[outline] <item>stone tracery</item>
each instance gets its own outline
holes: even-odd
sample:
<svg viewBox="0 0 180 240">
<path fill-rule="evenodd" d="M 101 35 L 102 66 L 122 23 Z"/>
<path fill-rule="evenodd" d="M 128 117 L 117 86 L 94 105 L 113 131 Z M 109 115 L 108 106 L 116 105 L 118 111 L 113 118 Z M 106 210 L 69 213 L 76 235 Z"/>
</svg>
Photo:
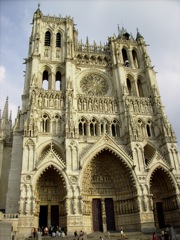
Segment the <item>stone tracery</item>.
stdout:
<svg viewBox="0 0 180 240">
<path fill-rule="evenodd" d="M 104 78 L 97 74 L 88 74 L 81 80 L 80 84 L 81 90 L 82 88 L 83 93 L 85 93 L 89 95 L 96 96 L 102 96 L 106 94 L 108 90 L 108 84 L 106 80 Z"/>
</svg>

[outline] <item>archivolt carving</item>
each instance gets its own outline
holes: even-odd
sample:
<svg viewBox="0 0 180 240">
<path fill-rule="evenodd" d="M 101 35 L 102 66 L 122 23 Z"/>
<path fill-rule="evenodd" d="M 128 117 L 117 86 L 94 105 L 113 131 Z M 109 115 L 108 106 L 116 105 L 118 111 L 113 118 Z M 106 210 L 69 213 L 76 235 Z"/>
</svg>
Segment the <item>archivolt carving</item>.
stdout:
<svg viewBox="0 0 180 240">
<path fill-rule="evenodd" d="M 169 172 L 167 172 L 164 168 L 160 167 L 157 167 L 153 172 L 150 179 L 150 192 L 153 194 L 154 198 L 159 199 L 164 199 L 168 198 L 168 199 L 175 195 L 176 188 L 175 187 L 172 177 L 171 177 Z"/>
<path fill-rule="evenodd" d="M 61 173 L 55 167 L 51 166 L 47 167 L 49 168 L 44 169 L 39 176 L 36 186 L 36 198 L 40 201 L 44 201 L 46 202 L 50 200 L 52 201 L 56 201 L 63 200 L 66 195 L 66 186 L 65 181 Z"/>
<path fill-rule="evenodd" d="M 135 193 L 134 180 L 132 174 L 129 169 L 123 162 L 122 160 L 118 159 L 118 157 L 111 153 L 106 150 L 107 151 L 104 151 L 100 154 L 92 159 L 90 163 L 88 165 L 84 173 L 83 184 L 82 189 L 84 194 L 91 195 L 103 195 L 101 196 L 108 195 L 116 195 L 120 196 L 123 192 L 123 196 L 124 196 Z"/>
</svg>

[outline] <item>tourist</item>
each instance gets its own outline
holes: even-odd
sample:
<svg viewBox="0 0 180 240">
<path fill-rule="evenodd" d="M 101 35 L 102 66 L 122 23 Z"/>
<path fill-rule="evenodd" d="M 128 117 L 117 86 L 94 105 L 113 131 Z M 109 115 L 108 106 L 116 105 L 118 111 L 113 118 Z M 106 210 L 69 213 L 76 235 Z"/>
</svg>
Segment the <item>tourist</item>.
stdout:
<svg viewBox="0 0 180 240">
<path fill-rule="evenodd" d="M 122 226 L 121 228 L 121 232 L 120 230 L 121 238 L 125 238 L 126 236 L 124 232 L 124 230 Z"/>
<path fill-rule="evenodd" d="M 77 230 L 75 230 L 74 234 L 74 238 L 75 240 L 79 238 L 78 237 Z"/>
<path fill-rule="evenodd" d="M 34 227 L 32 232 L 34 239 L 36 236 L 36 232 L 37 234 L 36 227 L 35 229 Z"/>
<path fill-rule="evenodd" d="M 153 234 L 153 240 L 157 240 L 157 237 L 155 231 Z"/>
<path fill-rule="evenodd" d="M 79 234 L 79 239 L 82 240 L 83 240 L 84 231 L 83 233 L 82 229 Z"/>
</svg>

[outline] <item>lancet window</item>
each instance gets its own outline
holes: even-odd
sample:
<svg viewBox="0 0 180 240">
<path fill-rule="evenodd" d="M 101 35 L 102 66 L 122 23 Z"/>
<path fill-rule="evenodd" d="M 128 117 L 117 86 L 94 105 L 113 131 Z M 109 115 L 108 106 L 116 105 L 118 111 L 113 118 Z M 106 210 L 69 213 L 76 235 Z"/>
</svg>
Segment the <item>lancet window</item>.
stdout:
<svg viewBox="0 0 180 240">
<path fill-rule="evenodd" d="M 111 132 L 113 137 L 115 137 L 119 136 L 120 132 L 119 134 L 119 126 L 117 120 L 114 120 L 111 125 Z"/>
<path fill-rule="evenodd" d="M 126 79 L 127 84 L 128 94 L 129 95 L 131 96 L 132 95 L 132 91 L 131 80 L 130 82 L 129 78 Z"/>
<path fill-rule="evenodd" d="M 42 131 L 45 132 L 49 132 L 50 130 L 50 120 L 48 115 L 46 114 L 44 114 L 42 118 Z"/>
<path fill-rule="evenodd" d="M 140 79 L 137 80 L 137 85 L 138 89 L 139 97 L 144 97 L 143 88 L 142 87 L 142 83 Z"/>
<path fill-rule="evenodd" d="M 84 136 L 86 136 L 86 126 L 87 124 L 85 119 L 83 118 L 81 118 L 79 122 L 79 135 Z"/>
<path fill-rule="evenodd" d="M 61 35 L 62 34 L 58 33 L 56 35 L 56 47 L 61 47 Z"/>
<path fill-rule="evenodd" d="M 124 65 L 128 67 L 129 66 L 129 62 L 127 53 L 125 49 L 123 47 L 122 51 L 123 61 Z"/>
<path fill-rule="evenodd" d="M 90 123 L 90 132 L 91 136 L 97 136 L 98 135 L 97 130 L 97 120 L 94 118 L 93 118 Z"/>
<path fill-rule="evenodd" d="M 53 119 L 52 126 L 52 132 L 58 134 L 56 133 L 60 133 L 61 127 L 60 129 L 61 125 L 61 119 L 59 115 L 57 114 L 56 114 Z"/>
<path fill-rule="evenodd" d="M 46 46 L 50 46 L 51 44 L 51 34 L 48 30 L 45 34 L 45 40 L 44 45 Z"/>
<path fill-rule="evenodd" d="M 134 50 L 132 50 L 133 63 L 135 68 L 139 68 L 138 60 L 136 51 Z"/>
<path fill-rule="evenodd" d="M 154 129 L 152 124 L 149 120 L 146 126 L 147 136 L 149 137 L 153 137 L 154 135 Z"/>
<path fill-rule="evenodd" d="M 120 130 L 118 121 L 115 119 L 111 122 L 105 119 L 102 119 L 100 123 L 99 123 L 97 119 L 93 118 L 89 121 L 89 125 L 87 122 L 88 121 L 83 118 L 82 117 L 79 121 L 79 135 L 84 136 L 99 136 L 105 134 L 109 134 L 114 137 L 119 137 L 120 135 Z"/>
<path fill-rule="evenodd" d="M 48 79 L 49 77 L 48 72 L 46 69 L 43 73 L 42 80 L 42 87 L 44 90 L 48 90 Z"/>
<path fill-rule="evenodd" d="M 61 74 L 59 70 L 56 74 L 56 90 L 61 90 Z"/>
</svg>

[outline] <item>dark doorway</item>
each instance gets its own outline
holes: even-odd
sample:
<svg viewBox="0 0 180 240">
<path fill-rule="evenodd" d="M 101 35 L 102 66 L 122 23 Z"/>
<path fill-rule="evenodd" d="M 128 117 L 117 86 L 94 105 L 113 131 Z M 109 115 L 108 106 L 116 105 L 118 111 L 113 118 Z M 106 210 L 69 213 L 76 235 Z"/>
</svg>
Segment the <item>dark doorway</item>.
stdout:
<svg viewBox="0 0 180 240">
<path fill-rule="evenodd" d="M 106 198 L 105 201 L 106 218 L 107 228 L 108 231 L 115 231 L 115 225 L 114 210 L 114 206 L 113 199 L 111 198 Z"/>
<path fill-rule="evenodd" d="M 93 221 L 93 231 L 101 231 L 103 230 L 102 221 L 102 216 L 101 201 L 100 199 L 93 199 L 92 204 Z"/>
<path fill-rule="evenodd" d="M 47 226 L 47 222 L 48 210 L 48 206 L 47 205 L 43 206 L 45 205 L 41 205 L 40 207 L 39 222 L 39 226 L 42 227 L 42 226 L 45 227 Z"/>
<path fill-rule="evenodd" d="M 164 228 L 165 227 L 164 214 L 163 210 L 163 206 L 162 202 L 156 202 L 157 216 L 158 220 L 159 228 Z"/>
<path fill-rule="evenodd" d="M 59 226 L 59 206 L 57 205 L 52 205 L 51 208 L 51 225 L 54 226 Z"/>
</svg>

